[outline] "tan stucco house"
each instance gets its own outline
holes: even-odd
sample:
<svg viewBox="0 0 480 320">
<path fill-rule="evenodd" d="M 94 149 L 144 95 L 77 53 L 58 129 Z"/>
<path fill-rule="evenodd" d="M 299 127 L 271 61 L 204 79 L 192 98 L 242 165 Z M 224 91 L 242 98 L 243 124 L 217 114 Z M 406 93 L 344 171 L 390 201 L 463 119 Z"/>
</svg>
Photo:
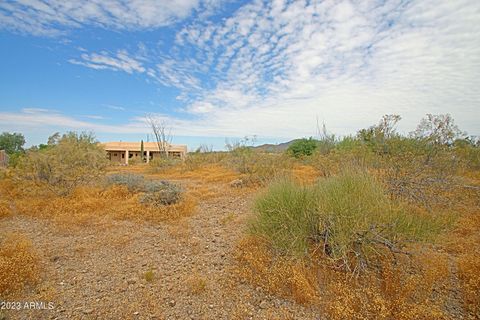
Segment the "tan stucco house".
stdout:
<svg viewBox="0 0 480 320">
<path fill-rule="evenodd" d="M 123 164 L 128 164 L 130 160 L 135 159 L 141 162 L 141 142 L 108 142 L 103 144 L 102 144 L 107 152 L 107 158 L 112 162 Z M 163 154 L 159 149 L 157 142 L 144 142 L 144 157 L 148 163 L 152 159 L 160 158 Z M 178 145 L 166 144 L 165 149 L 168 153 L 168 157 L 177 157 L 183 159 L 185 158 L 187 151 L 187 145 Z"/>
</svg>

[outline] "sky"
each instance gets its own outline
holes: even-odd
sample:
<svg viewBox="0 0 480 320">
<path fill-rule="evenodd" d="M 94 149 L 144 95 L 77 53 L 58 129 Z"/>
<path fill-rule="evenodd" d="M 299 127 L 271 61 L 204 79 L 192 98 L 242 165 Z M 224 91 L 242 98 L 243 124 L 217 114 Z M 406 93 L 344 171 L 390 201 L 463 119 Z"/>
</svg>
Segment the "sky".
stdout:
<svg viewBox="0 0 480 320">
<path fill-rule="evenodd" d="M 100 141 L 124 141 L 153 140 L 145 118 L 149 114 L 172 128 L 173 143 L 186 143 L 192 150 L 202 144 L 222 150 L 226 139 L 234 141 L 246 136 L 256 136 L 256 143 L 277 143 L 300 137 L 314 136 L 317 132 L 317 122 L 324 123 L 329 131 L 338 135 L 349 135 L 374 124 L 385 114 L 398 114 L 403 117 L 397 128 L 404 133 L 411 132 L 426 114 L 451 114 L 460 128 L 472 135 L 480 135 L 480 0 L 347 0 L 343 1 L 121 0 L 2 0 L 0 4 L 0 132 L 23 132 L 29 145 L 44 143 L 53 132 L 92 131 Z"/>
</svg>

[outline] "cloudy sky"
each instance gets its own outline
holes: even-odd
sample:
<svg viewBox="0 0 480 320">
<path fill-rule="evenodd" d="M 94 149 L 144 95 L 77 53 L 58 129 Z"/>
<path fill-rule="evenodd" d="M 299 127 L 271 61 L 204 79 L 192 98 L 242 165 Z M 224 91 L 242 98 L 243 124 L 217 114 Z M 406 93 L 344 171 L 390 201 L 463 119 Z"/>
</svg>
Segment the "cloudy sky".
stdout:
<svg viewBox="0 0 480 320">
<path fill-rule="evenodd" d="M 203 142 L 222 149 L 225 140 L 256 134 L 259 142 L 279 142 L 316 133 L 316 121 L 325 122 L 329 131 L 342 135 L 351 134 L 378 121 L 383 114 L 400 114 L 403 118 L 398 129 L 405 132 L 411 131 L 426 113 L 450 113 L 462 129 L 473 135 L 480 135 L 480 0 L 287 1 L 155 0 L 2 0 L 0 7 L 0 131 L 24 132 L 29 145 L 43 142 L 55 131 L 94 131 L 101 141 L 146 139 L 149 131 L 143 120 L 147 113 L 170 122 L 177 143 L 188 143 L 192 148 Z"/>
</svg>

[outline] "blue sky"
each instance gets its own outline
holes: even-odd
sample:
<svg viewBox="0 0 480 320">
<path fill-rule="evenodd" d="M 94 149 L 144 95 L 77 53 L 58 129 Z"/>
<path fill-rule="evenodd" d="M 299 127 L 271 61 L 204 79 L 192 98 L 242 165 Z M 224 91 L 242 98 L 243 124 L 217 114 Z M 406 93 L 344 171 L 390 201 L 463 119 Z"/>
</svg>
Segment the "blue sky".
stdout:
<svg viewBox="0 0 480 320">
<path fill-rule="evenodd" d="M 403 118 L 398 129 L 404 132 L 412 131 L 426 113 L 451 113 L 461 129 L 473 135 L 480 135 L 480 4 L 479 0 L 363 1 L 321 1 L 111 0 L 13 0 L 0 1 L 0 131 L 24 132 L 28 145 L 43 143 L 55 131 L 93 131 L 101 141 L 146 139 L 150 131 L 144 121 L 146 113 L 169 123 L 174 133 L 174 143 L 187 143 L 191 149 L 203 143 L 221 149 L 227 139 L 234 140 L 244 136 L 257 135 L 257 143 L 278 142 L 316 134 L 316 121 L 325 122 L 329 130 L 340 135 L 351 134 L 378 121 L 383 114 L 400 114 Z"/>
</svg>

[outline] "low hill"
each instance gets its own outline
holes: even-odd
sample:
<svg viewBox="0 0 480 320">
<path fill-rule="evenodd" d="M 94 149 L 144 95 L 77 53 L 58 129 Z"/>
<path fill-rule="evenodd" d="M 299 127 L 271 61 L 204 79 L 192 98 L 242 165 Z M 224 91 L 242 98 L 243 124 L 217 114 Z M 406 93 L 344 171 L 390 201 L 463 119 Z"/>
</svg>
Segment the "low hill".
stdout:
<svg viewBox="0 0 480 320">
<path fill-rule="evenodd" d="M 291 144 L 298 140 L 299 139 L 295 139 L 290 141 L 278 144 L 264 144 L 257 146 L 253 147 L 253 149 L 266 152 L 282 152 L 286 151 Z"/>
</svg>

